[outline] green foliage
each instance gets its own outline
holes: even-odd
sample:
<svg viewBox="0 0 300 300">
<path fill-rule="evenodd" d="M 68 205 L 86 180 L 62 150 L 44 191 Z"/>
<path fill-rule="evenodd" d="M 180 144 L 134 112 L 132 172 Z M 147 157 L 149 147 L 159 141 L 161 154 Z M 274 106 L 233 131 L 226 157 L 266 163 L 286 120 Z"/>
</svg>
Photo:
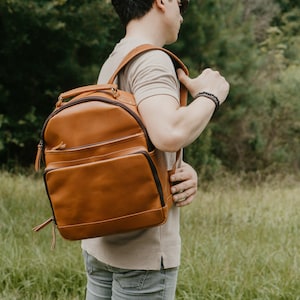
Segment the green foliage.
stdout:
<svg viewBox="0 0 300 300">
<path fill-rule="evenodd" d="M 208 134 L 204 132 L 195 143 L 186 149 L 186 159 L 192 163 L 198 171 L 204 171 L 206 176 L 210 176 L 223 166 L 233 171 L 242 170 L 249 171 L 262 170 L 273 171 L 279 168 L 299 169 L 299 151 L 300 147 L 299 138 L 299 104 L 296 87 L 299 83 L 299 37 L 299 7 L 282 14 L 278 27 L 271 26 L 271 22 L 280 16 L 280 8 L 275 1 L 268 0 L 260 1 L 247 1 L 239 2 L 233 0 L 225 2 L 219 1 L 191 1 L 191 8 L 187 14 L 181 37 L 186 43 L 180 42 L 177 51 L 182 51 L 182 55 L 195 76 L 198 72 L 198 68 L 212 67 L 218 69 L 230 81 L 231 89 L 228 99 L 213 119 Z M 193 45 L 186 49 L 183 45 Z"/>
<path fill-rule="evenodd" d="M 227 168 L 233 171 L 246 171 L 288 169 L 299 169 L 299 105 L 297 90 L 299 84 L 300 38 L 299 25 L 300 9 L 298 1 L 286 0 L 246 0 L 208 1 L 192 0 L 186 14 L 178 42 L 169 47 L 189 66 L 191 75 L 195 76 L 206 67 L 217 69 L 226 77 L 232 87 L 228 99 L 214 117 L 208 129 L 190 146 L 185 151 L 185 157 L 199 172 L 202 176 L 213 177 L 215 173 Z M 123 34 L 122 28 L 108 0 L 6 0 L 0 2 L 0 32 L 1 36 L 0 59 L 1 66 L 0 73 L 0 163 L 8 165 L 18 163 L 27 165 L 33 162 L 40 129 L 46 116 L 51 112 L 59 93 L 73 87 L 95 82 L 101 65 L 115 44 Z"/>
<path fill-rule="evenodd" d="M 111 50 L 115 42 L 114 36 L 120 35 L 119 24 L 113 11 L 106 1 L 45 0 L 41 1 L 33 0 L 8 0 L 0 2 L 0 31 L 2 44 L 0 48 L 0 96 L 1 114 L 5 122 L 1 121 L 0 152 L 1 163 L 6 163 L 17 160 L 21 163 L 33 162 L 35 148 L 43 121 L 53 108 L 59 93 L 65 90 L 81 85 L 95 83 L 99 67 Z"/>
<path fill-rule="evenodd" d="M 247 112 L 249 104 L 252 100 L 252 96 L 255 90 L 255 86 L 249 84 L 257 72 L 259 65 L 257 58 L 259 49 L 256 46 L 256 40 L 254 22 L 253 18 L 247 17 L 246 10 L 242 2 L 232 1 L 197 1 L 191 2 L 191 8 L 187 14 L 186 19 L 187 26 L 184 25 L 182 31 L 182 38 L 187 41 L 186 45 L 192 45 L 192 48 L 184 49 L 184 53 L 193 60 L 186 59 L 186 63 L 189 65 L 192 74 L 196 75 L 199 69 L 210 67 L 218 70 L 225 75 L 231 86 L 231 90 L 228 100 L 214 117 L 211 127 L 210 140 L 209 145 L 206 145 L 206 153 L 202 153 L 202 146 L 204 134 L 191 146 L 186 151 L 189 155 L 186 160 L 193 161 L 195 157 L 208 156 L 211 158 L 205 161 L 198 161 L 195 167 L 200 170 L 204 169 L 209 170 L 213 164 L 214 168 L 222 165 L 234 170 L 247 168 L 244 164 L 245 155 L 244 142 L 239 130 L 244 128 L 243 118 Z"/>
<path fill-rule="evenodd" d="M 295 21 L 299 19 L 299 8 L 288 13 L 282 15 L 282 25 L 279 27 L 270 27 L 267 31 L 267 36 L 260 46 L 260 61 L 261 67 L 254 83 L 257 89 L 256 95 L 258 100 L 253 103 L 252 109 L 252 113 L 248 115 L 252 120 L 248 119 L 248 122 L 251 135 L 249 141 L 251 146 L 257 155 L 252 164 L 263 167 L 276 168 L 284 165 L 294 169 L 299 168 L 299 151 L 300 147 L 299 130 L 300 109 L 298 91 L 297 87 L 300 83 L 300 68 L 299 43 L 300 39 L 298 26 Z"/>
</svg>

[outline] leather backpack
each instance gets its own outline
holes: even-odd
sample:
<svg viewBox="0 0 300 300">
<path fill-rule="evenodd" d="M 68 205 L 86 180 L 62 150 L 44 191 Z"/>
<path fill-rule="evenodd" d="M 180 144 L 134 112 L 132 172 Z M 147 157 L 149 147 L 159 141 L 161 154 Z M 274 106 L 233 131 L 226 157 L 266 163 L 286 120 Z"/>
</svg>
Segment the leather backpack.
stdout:
<svg viewBox="0 0 300 300">
<path fill-rule="evenodd" d="M 37 231 L 52 222 L 65 239 L 77 240 L 115 234 L 160 225 L 167 221 L 168 211 L 172 205 L 172 195 L 170 191 L 169 173 L 164 159 L 151 142 L 146 129 L 139 115 L 134 97 L 131 93 L 119 89 L 114 83 L 118 74 L 127 64 L 130 60 L 143 52 L 157 49 L 167 52 L 173 60 L 175 68 L 179 67 L 188 72 L 182 62 L 172 53 L 165 49 L 147 45 L 141 45 L 130 52 L 123 60 L 107 84 L 93 85 L 76 88 L 61 94 L 54 110 L 45 121 L 42 129 L 36 162 L 36 169 L 40 169 L 40 159 L 44 160 L 44 181 L 52 212 L 52 217 L 42 224 L 33 229 Z M 187 90 L 181 85 L 181 105 L 186 105 Z"/>
</svg>

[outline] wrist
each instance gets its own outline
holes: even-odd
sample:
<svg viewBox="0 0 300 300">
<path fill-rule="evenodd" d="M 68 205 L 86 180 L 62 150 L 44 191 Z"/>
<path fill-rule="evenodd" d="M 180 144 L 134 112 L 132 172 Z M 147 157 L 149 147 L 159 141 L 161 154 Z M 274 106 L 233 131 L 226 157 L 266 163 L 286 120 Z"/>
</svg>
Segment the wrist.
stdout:
<svg viewBox="0 0 300 300">
<path fill-rule="evenodd" d="M 195 97 L 194 96 L 194 100 L 200 97 L 204 97 L 211 100 L 215 105 L 214 114 L 217 111 L 220 105 L 220 102 L 217 96 L 214 95 L 214 94 L 203 91 L 198 93 L 197 93 Z"/>
</svg>

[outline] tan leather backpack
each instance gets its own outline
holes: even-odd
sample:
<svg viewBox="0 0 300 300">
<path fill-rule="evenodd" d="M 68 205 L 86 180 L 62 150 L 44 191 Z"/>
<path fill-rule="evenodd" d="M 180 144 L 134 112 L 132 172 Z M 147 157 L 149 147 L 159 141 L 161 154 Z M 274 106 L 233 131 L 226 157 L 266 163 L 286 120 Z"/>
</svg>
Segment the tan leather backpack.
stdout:
<svg viewBox="0 0 300 300">
<path fill-rule="evenodd" d="M 187 74 L 187 69 L 177 57 L 167 50 L 149 45 L 142 45 L 130 52 L 124 59 L 107 84 L 86 86 L 74 89 L 61 94 L 54 110 L 46 120 L 43 126 L 36 161 L 36 169 L 40 169 L 39 162 L 42 155 L 45 164 L 44 179 L 46 189 L 52 210 L 53 216 L 44 223 L 33 229 L 37 231 L 53 221 L 63 238 L 71 240 L 76 240 L 96 237 L 129 231 L 163 224 L 167 219 L 168 211 L 172 205 L 172 196 L 170 190 L 169 176 L 165 162 L 151 142 L 138 112 L 133 94 L 121 90 L 113 83 L 120 70 L 132 59 L 142 52 L 159 49 L 168 53 L 174 62 L 175 67 L 181 67 Z M 181 86 L 181 105 L 185 105 L 187 96 L 186 89 Z"/>
</svg>

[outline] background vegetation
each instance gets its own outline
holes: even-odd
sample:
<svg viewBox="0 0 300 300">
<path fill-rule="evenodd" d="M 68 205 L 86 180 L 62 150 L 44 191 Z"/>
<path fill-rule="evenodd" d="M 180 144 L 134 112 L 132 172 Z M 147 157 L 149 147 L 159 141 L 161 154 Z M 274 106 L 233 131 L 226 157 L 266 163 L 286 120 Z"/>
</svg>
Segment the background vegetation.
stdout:
<svg viewBox="0 0 300 300">
<path fill-rule="evenodd" d="M 211 178 L 218 171 L 225 169 L 235 172 L 262 171 L 266 172 L 285 171 L 293 172 L 299 170 L 300 162 L 300 103 L 299 99 L 300 71 L 300 5 L 298 0 L 225 0 L 192 0 L 184 22 L 178 42 L 170 47 L 188 66 L 192 75 L 196 75 L 198 71 L 208 66 L 219 69 L 230 82 L 231 90 L 228 100 L 214 117 L 212 123 L 199 139 L 185 150 L 186 159 L 203 175 Z M 2 0 L 0 4 L 0 33 L 1 37 L 0 58 L 0 163 L 10 170 L 16 165 L 29 166 L 33 161 L 41 127 L 46 117 L 52 110 L 59 93 L 68 89 L 81 85 L 94 83 L 101 65 L 115 44 L 123 34 L 121 26 L 108 1 L 102 0 Z"/>
<path fill-rule="evenodd" d="M 299 251 L 300 243 L 299 237 L 300 225 L 300 192 L 299 179 L 294 176 L 276 177 L 269 177 L 262 183 L 259 177 L 250 184 L 243 182 L 242 178 L 230 176 L 203 185 L 197 199 L 192 205 L 184 208 L 181 215 L 183 251 L 176 300 L 298 300 L 300 292 L 300 255 Z M 2 242 L 0 260 L 0 300 L 46 300 L 61 299 L 76 300 L 83 299 L 86 280 L 79 242 L 64 241 L 57 233 L 57 242 L 55 251 L 50 250 L 52 237 L 51 225 L 38 233 L 31 232 L 32 227 L 49 217 L 50 210 L 41 178 L 0 172 L 0 238 Z"/>
</svg>

